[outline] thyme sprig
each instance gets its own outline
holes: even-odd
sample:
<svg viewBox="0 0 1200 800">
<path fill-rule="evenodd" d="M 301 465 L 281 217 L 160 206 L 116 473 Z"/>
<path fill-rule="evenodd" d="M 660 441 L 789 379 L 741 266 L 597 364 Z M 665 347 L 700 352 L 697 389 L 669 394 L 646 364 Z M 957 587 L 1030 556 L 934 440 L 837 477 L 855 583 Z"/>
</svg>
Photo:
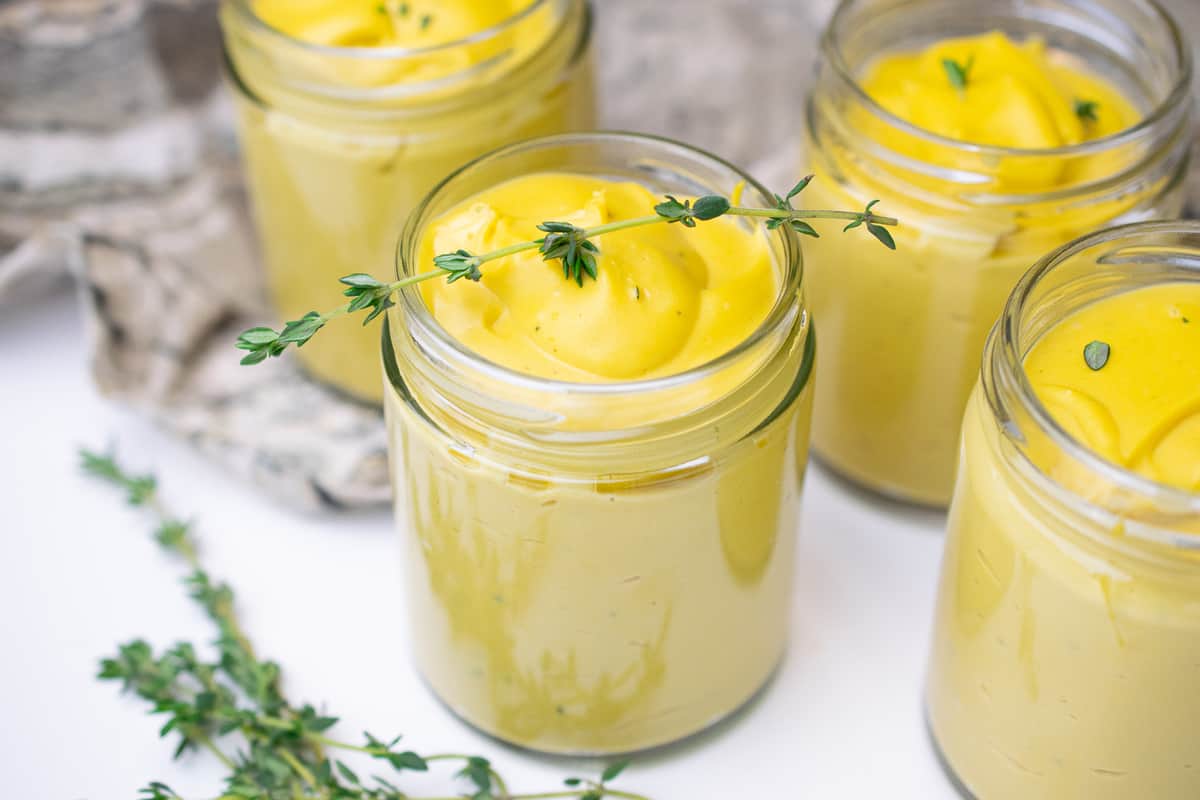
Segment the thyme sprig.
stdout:
<svg viewBox="0 0 1200 800">
<path fill-rule="evenodd" d="M 513 793 L 488 758 L 465 754 L 423 755 L 398 747 L 401 737 L 385 739 L 364 732 L 362 744 L 349 743 L 331 734 L 339 720 L 309 704 L 293 705 L 281 688 L 281 669 L 275 662 L 258 658 L 236 615 L 233 589 L 212 577 L 203 566 L 192 524 L 170 513 L 160 500 L 155 477 L 126 472 L 111 455 L 81 452 L 83 471 L 123 490 L 130 505 L 150 510 L 156 521 L 155 539 L 166 552 L 182 560 L 190 571 L 183 584 L 216 628 L 216 658 L 206 660 L 194 644 L 183 641 L 159 653 L 141 639 L 120 646 L 115 656 L 102 660 L 98 678 L 118 683 L 150 704 L 153 713 L 165 718 L 159 736 L 177 735 L 176 758 L 189 751 L 207 751 L 228 770 L 220 800 L 422 800 L 405 793 L 398 785 L 406 773 L 426 772 L 443 763 L 460 767 L 452 776 L 465 790 L 453 796 L 423 800 L 605 800 L 650 800 L 643 795 L 610 787 L 629 762 L 610 764 L 597 779 L 570 777 L 563 782 L 565 788 L 531 794 Z M 352 753 L 387 771 L 387 777 L 362 775 L 330 752 Z M 155 780 L 140 790 L 138 800 L 184 800 L 166 784 Z"/>
<path fill-rule="evenodd" d="M 1099 114 L 1100 102 L 1092 100 L 1087 100 L 1076 98 L 1074 101 L 1074 112 L 1081 121 L 1093 123 L 1099 122 Z"/>
<path fill-rule="evenodd" d="M 966 62 L 960 62 L 954 59 L 946 58 L 942 60 L 942 66 L 952 87 L 958 90 L 960 94 L 964 94 L 970 82 L 970 76 L 975 64 L 975 58 L 972 54 Z"/>
<path fill-rule="evenodd" d="M 582 288 L 585 273 L 595 281 L 598 277 L 596 257 L 599 251 L 597 246 L 589 240 L 587 231 L 569 223 L 561 222 L 543 222 L 536 227 L 547 235 L 538 242 L 544 261 L 562 260 L 564 279 L 574 279 Z"/>
<path fill-rule="evenodd" d="M 435 268 L 388 284 L 363 273 L 340 278 L 350 303 L 324 314 L 313 311 L 284 325 L 280 331 L 267 327 L 255 327 L 240 334 L 235 347 L 248 353 L 240 362 L 249 366 L 283 354 L 291 345 L 301 347 L 329 322 L 344 315 L 370 309 L 362 324 L 366 325 L 394 305 L 393 295 L 403 287 L 442 277 L 450 284 L 460 280 L 479 281 L 483 278 L 481 267 L 489 262 L 536 249 L 546 262 L 560 261 L 564 278 L 582 287 L 586 277 L 598 279 L 600 249 L 594 240 L 603 235 L 656 224 L 680 224 L 688 228 L 725 216 L 765 219 L 767 229 L 774 230 L 785 224 L 798 234 L 819 238 L 820 234 L 807 220 L 823 219 L 848 221 L 844 233 L 862 226 L 888 249 L 896 250 L 896 242 L 887 227 L 900 225 L 898 220 L 874 212 L 879 200 L 872 200 L 862 212 L 796 209 L 791 202 L 808 186 L 814 176 L 806 176 L 784 196 L 775 195 L 776 204 L 770 208 L 737 207 L 729 198 L 713 194 L 684 202 L 670 195 L 654 207 L 655 214 L 585 228 L 561 221 L 545 221 L 536 226 L 545 236 L 479 255 L 464 249 L 438 255 L 433 260 Z"/>
</svg>

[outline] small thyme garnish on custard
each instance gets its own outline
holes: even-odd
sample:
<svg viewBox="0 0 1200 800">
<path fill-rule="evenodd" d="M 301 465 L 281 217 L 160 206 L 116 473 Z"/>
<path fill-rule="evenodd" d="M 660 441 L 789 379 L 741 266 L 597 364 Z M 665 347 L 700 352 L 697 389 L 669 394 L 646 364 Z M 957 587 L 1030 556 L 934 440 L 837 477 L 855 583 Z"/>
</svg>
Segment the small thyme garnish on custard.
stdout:
<svg viewBox="0 0 1200 800">
<path fill-rule="evenodd" d="M 1074 109 L 1075 113 L 1079 119 L 1085 122 L 1095 123 L 1099 121 L 1098 112 L 1100 105 L 1097 101 L 1075 99 L 1074 104 Z"/>
<path fill-rule="evenodd" d="M 969 83 L 970 75 L 975 63 L 975 57 L 971 56 L 965 63 L 962 63 L 950 58 L 943 59 L 942 64 L 951 85 L 961 93 L 965 93 Z"/>
<path fill-rule="evenodd" d="M 404 18 L 408 16 L 410 12 L 410 5 L 406 2 L 401 2 L 395 5 L 395 14 L 397 17 Z M 389 14 L 389 3 L 379 3 L 376 7 L 376 12 L 382 15 Z"/>
<path fill-rule="evenodd" d="M 1108 343 L 1096 340 L 1086 345 L 1083 352 L 1085 361 L 1088 367 L 1093 371 L 1101 371 L 1107 364 L 1111 354 L 1111 347 Z"/>
<path fill-rule="evenodd" d="M 287 322 L 279 332 L 267 327 L 255 327 L 240 334 L 235 347 L 248 353 L 240 363 L 250 366 L 280 355 L 292 345 L 301 347 L 330 321 L 344 315 L 370 309 L 362 324 L 366 325 L 395 304 L 392 296 L 404 287 L 441 277 L 451 284 L 460 280 L 481 281 L 483 264 L 523 252 L 537 250 L 545 261 L 560 261 L 564 279 L 583 287 L 586 277 L 598 279 L 600 248 L 591 240 L 605 234 L 657 224 L 679 224 L 688 228 L 725 216 L 762 218 L 770 231 L 784 225 L 799 234 L 814 237 L 821 235 L 805 220 L 824 219 L 848 221 L 843 233 L 864 226 L 868 233 L 890 250 L 896 250 L 896 242 L 887 227 L 900 225 L 898 220 L 874 212 L 879 200 L 872 200 L 862 212 L 794 209 L 791 201 L 811 183 L 812 175 L 800 180 L 785 196 L 775 195 L 776 204 L 770 208 L 737 207 L 726 196 L 710 195 L 686 202 L 669 195 L 654 207 L 655 215 L 607 223 L 587 229 L 559 221 L 544 221 L 536 227 L 546 236 L 479 255 L 463 249 L 434 257 L 434 269 L 386 284 L 366 274 L 349 275 L 339 280 L 346 287 L 342 293 L 352 300 L 342 307 L 323 313 L 312 311 L 297 320 Z"/>
<path fill-rule="evenodd" d="M 595 281 L 598 276 L 596 257 L 599 251 L 596 245 L 588 239 L 588 234 L 586 230 L 564 222 L 543 222 L 536 227 L 547 235 L 540 242 L 544 261 L 561 260 L 565 279 L 574 280 L 582 288 L 585 273 Z"/>
<path fill-rule="evenodd" d="M 213 578 L 202 563 L 193 524 L 171 514 L 159 497 L 155 477 L 129 474 L 111 456 L 82 451 L 83 471 L 126 492 L 128 503 L 151 512 L 155 521 L 155 540 L 165 552 L 182 562 L 190 572 L 182 584 L 218 632 L 212 660 L 204 658 L 203 648 L 184 641 L 158 653 L 146 641 L 136 640 L 120 646 L 114 657 L 102 661 L 98 679 L 117 682 L 150 705 L 152 713 L 166 719 L 159 736 L 178 735 L 175 757 L 192 750 L 207 752 L 225 768 L 223 800 L 422 800 L 395 785 L 414 773 L 423 773 L 443 764 L 459 767 L 452 777 L 463 789 L 452 796 L 469 800 L 607 800 L 649 800 L 646 796 L 609 787 L 629 764 L 626 760 L 607 766 L 598 779 L 566 778 L 564 788 L 530 794 L 514 793 L 486 757 L 452 753 L 425 756 L 397 746 L 400 736 L 386 740 L 364 732 L 362 744 L 348 743 L 333 734 L 339 720 L 309 704 L 295 705 L 283 690 L 280 665 L 258 656 L 236 612 L 234 592 L 228 585 Z M 183 800 L 166 784 L 154 780 L 139 791 L 139 800 Z M 361 775 L 334 754 L 347 753 L 388 772 L 386 777 Z"/>
</svg>

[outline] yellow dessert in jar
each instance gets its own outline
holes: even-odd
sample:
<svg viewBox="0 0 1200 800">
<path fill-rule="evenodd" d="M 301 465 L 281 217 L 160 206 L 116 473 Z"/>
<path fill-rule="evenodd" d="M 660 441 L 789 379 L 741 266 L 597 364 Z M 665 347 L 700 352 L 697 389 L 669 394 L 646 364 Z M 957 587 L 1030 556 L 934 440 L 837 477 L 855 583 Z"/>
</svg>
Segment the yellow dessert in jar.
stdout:
<svg viewBox="0 0 1200 800">
<path fill-rule="evenodd" d="M 690 229 L 675 225 L 660 225 L 598 236 L 595 242 L 603 254 L 604 268 L 595 281 L 579 288 L 532 251 L 510 256 L 488 269 L 479 283 L 423 283 L 424 297 L 435 319 L 457 340 L 491 361 L 531 375 L 579 383 L 633 381 L 682 373 L 716 359 L 746 339 L 766 318 L 779 292 L 779 278 L 762 237 L 728 219 Z M 431 264 L 436 255 L 464 248 L 475 253 L 491 252 L 542 236 L 536 225 L 548 219 L 587 228 L 646 215 L 663 199 L 642 185 L 577 174 L 545 173 L 521 177 L 484 191 L 431 223 L 421 244 L 420 263 Z"/>
<path fill-rule="evenodd" d="M 1193 320 L 1200 322 L 1200 283 L 1167 283 L 1128 291 L 1083 308 L 1058 325 L 1037 344 L 1026 360 L 1026 371 L 1035 392 L 1052 417 L 1074 438 L 1104 459 L 1160 483 L 1200 494 L 1200 331 Z"/>
<path fill-rule="evenodd" d="M 1182 206 L 1178 183 L 1186 164 L 1187 93 L 1172 85 L 1161 90 L 1183 106 L 1164 120 L 1156 90 L 1138 88 L 1089 49 L 1081 56 L 1039 35 L 1013 36 L 1000 31 L 940 40 L 923 46 L 850 59 L 848 54 L 873 51 L 840 28 L 859 18 L 844 9 L 825 38 L 827 59 L 810 102 L 808 159 L 816 178 L 802 199 L 808 207 L 859 207 L 877 197 L 905 223 L 896 233 L 900 255 L 886 258 L 854 237 L 824 237 L 809 246 L 812 308 L 822 327 L 823 369 L 818 377 L 813 446 L 823 462 L 854 481 L 897 498 L 935 506 L 948 504 L 952 488 L 959 426 L 989 330 L 1016 280 L 1037 258 L 1072 239 L 1117 222 L 1176 215 Z M 901 29 L 919 25 L 922 3 L 909 10 L 916 21 L 890 21 Z M 1174 76 L 1186 88 L 1185 52 Z M 866 8 L 871 3 L 847 0 L 842 9 Z"/>
<path fill-rule="evenodd" d="M 959 481 L 950 517 L 928 686 L 930 726 L 949 767 L 974 796 L 1102 800 L 1128 797 L 1191 798 L 1200 793 L 1200 743 L 1193 734 L 1200 706 L 1193 690 L 1200 657 L 1200 328 L 1200 274 L 1187 265 L 1155 270 L 1155 259 L 1170 263 L 1185 253 L 1195 264 L 1200 228 L 1167 223 L 1098 236 L 1079 257 L 1088 262 L 1075 281 L 1055 282 L 1051 266 L 1046 291 L 1024 282 L 1006 313 L 989 346 L 983 384 L 973 395 L 964 422 Z M 1104 266 L 1136 259 L 1137 269 Z M 1171 244 L 1181 229 L 1187 238 L 1185 247 Z M 1005 326 L 1020 331 L 1006 342 Z"/>
<path fill-rule="evenodd" d="M 534 251 L 486 263 L 480 283 L 430 281 L 413 290 L 389 314 L 384 361 L 392 386 L 387 395 L 398 521 L 406 547 L 407 595 L 417 664 L 431 687 L 452 710 L 486 732 L 525 747 L 557 753 L 618 753 L 664 744 L 705 728 L 735 710 L 764 684 L 780 659 L 786 641 L 799 490 L 807 452 L 814 342 L 804 309 L 795 237 L 727 218 L 696 227 L 657 225 L 598 236 L 598 278 L 576 285 Z M 663 175 L 663 165 L 704 168 L 725 194 L 742 175 L 680 145 L 637 137 L 599 134 L 532 146 L 563 162 L 555 171 L 512 175 L 528 160 L 528 149 L 501 153 L 451 179 L 404 235 L 404 273 L 422 272 L 436 254 L 460 249 L 487 252 L 538 237 L 537 223 L 560 219 L 583 227 L 647 215 L 665 192 L 683 192 Z M 657 171 L 627 175 L 644 152 Z"/>
<path fill-rule="evenodd" d="M 588 54 L 590 19 L 586 0 L 409 0 L 405 2 L 306 0 L 225 0 L 221 10 L 229 63 L 238 101 L 240 138 L 271 296 L 279 316 L 291 320 L 337 299 L 337 278 L 354 273 L 386 274 L 393 262 L 395 241 L 406 216 L 438 181 L 458 166 L 501 145 L 539 135 L 590 128 L 595 116 Z M 362 400 L 380 402 L 381 386 L 376 332 L 348 326 L 329 331 L 298 352 L 310 374 Z"/>
</svg>

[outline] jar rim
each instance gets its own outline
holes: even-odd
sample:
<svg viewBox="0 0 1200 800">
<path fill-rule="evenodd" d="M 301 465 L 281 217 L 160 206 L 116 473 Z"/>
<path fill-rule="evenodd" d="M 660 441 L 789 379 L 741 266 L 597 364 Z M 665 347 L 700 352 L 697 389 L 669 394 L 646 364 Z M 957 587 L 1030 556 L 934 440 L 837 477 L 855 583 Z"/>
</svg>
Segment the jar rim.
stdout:
<svg viewBox="0 0 1200 800">
<path fill-rule="evenodd" d="M 704 363 L 679 373 L 647 379 L 601 383 L 574 382 L 537 376 L 495 362 L 472 350 L 449 333 L 432 315 L 417 286 L 411 285 L 400 291 L 409 324 L 489 378 L 498 380 L 521 389 L 565 395 L 604 397 L 650 394 L 682 387 L 715 375 L 736 362 L 791 321 L 793 305 L 803 282 L 802 253 L 797 235 L 787 226 L 781 226 L 772 233 L 782 239 L 786 261 L 775 303 L 761 324 L 735 347 Z M 412 260 L 431 207 L 440 194 L 480 165 L 522 153 L 550 147 L 610 142 L 651 144 L 667 151 L 698 157 L 728 171 L 748 188 L 769 199 L 771 192 L 745 171 L 730 162 L 700 148 L 662 136 L 626 131 L 599 131 L 547 136 L 505 146 L 468 162 L 442 180 L 410 214 L 397 244 L 394 262 L 396 279 L 409 275 L 404 266 Z M 386 337 L 382 344 L 385 351 L 393 349 L 395 344 Z M 393 354 L 385 352 L 385 359 Z"/>
<path fill-rule="evenodd" d="M 527 18 L 557 0 L 533 0 L 529 5 L 493 26 L 444 43 L 423 47 L 381 47 L 329 45 L 305 40 L 292 36 L 267 22 L 254 10 L 252 0 L 226 0 L 230 7 L 243 16 L 245 21 L 259 31 L 289 45 L 296 46 L 316 55 L 360 58 L 366 60 L 389 60 L 426 57 L 465 46 L 482 43 L 498 37 Z"/>
<path fill-rule="evenodd" d="M 916 125 L 889 111 L 869 95 L 847 61 L 840 43 L 839 31 L 853 12 L 853 6 L 862 0 L 840 0 L 825 28 L 821 40 L 821 49 L 825 58 L 833 67 L 839 79 L 849 87 L 854 96 L 868 111 L 888 125 L 908 135 L 933 145 L 990 158 L 1056 158 L 1090 156 L 1108 151 L 1136 141 L 1155 129 L 1185 106 L 1190 96 L 1194 73 L 1194 61 L 1192 51 L 1177 21 L 1157 0 L 1138 0 L 1150 8 L 1165 27 L 1179 67 L 1174 85 L 1153 110 L 1134 125 L 1106 136 L 1072 145 L 1050 148 L 1022 148 L 974 143 L 941 135 Z"/>
<path fill-rule="evenodd" d="M 992 335 L 995 352 L 991 357 L 992 368 L 1000 370 L 1009 385 L 1015 387 L 1018 400 L 1037 426 L 1051 441 L 1094 474 L 1100 475 L 1114 484 L 1163 502 L 1173 508 L 1187 509 L 1189 513 L 1200 513 L 1200 494 L 1152 479 L 1106 459 L 1085 445 L 1063 427 L 1039 398 L 1025 369 L 1019 340 L 1021 324 L 1034 291 L 1043 279 L 1064 262 L 1091 249 L 1134 237 L 1186 234 L 1200 238 L 1200 221 L 1181 220 L 1130 224 L 1107 229 L 1078 239 L 1059 248 L 1043 258 L 1022 276 L 1009 298 Z M 987 401 L 1000 419 L 1008 418 L 1001 399 L 989 390 Z M 1043 469 L 1029 462 L 1043 479 L 1053 480 Z"/>
</svg>

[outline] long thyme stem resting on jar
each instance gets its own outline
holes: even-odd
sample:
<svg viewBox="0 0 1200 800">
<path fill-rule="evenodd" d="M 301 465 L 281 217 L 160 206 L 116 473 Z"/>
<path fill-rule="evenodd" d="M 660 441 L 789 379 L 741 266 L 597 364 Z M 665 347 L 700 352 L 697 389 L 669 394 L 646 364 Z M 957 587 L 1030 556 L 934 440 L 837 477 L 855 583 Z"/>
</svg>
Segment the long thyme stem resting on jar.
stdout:
<svg viewBox="0 0 1200 800">
<path fill-rule="evenodd" d="M 537 249 L 547 262 L 560 262 L 564 278 L 583 288 L 585 277 L 597 279 L 601 253 L 593 239 L 599 236 L 651 225 L 680 224 L 693 229 L 700 223 L 728 216 L 763 219 L 770 231 L 787 224 L 795 233 L 819 239 L 820 234 L 807 220 L 845 220 L 844 232 L 862 227 L 890 251 L 897 248 L 889 227 L 900 225 L 898 220 L 874 212 L 879 200 L 872 200 L 863 211 L 797 210 L 792 201 L 803 192 L 813 178 L 809 175 L 798 182 L 785 196 L 776 195 L 776 205 L 771 208 L 748 208 L 735 205 L 725 196 L 709 195 L 685 201 L 669 195 L 654 208 L 654 214 L 583 229 L 568 222 L 546 221 L 537 226 L 545 236 L 480 255 L 461 249 L 434 257 L 434 269 L 391 282 L 383 282 L 365 273 L 349 275 L 339 279 L 350 302 L 327 313 L 312 311 L 276 330 L 258 326 L 242 333 L 236 343 L 237 348 L 248 352 L 241 364 L 252 365 L 283 354 L 291 346 L 301 347 L 328 323 L 340 317 L 370 309 L 362 324 L 367 325 L 394 304 L 393 295 L 408 286 L 443 277 L 450 284 L 463 280 L 479 282 L 483 276 L 482 267 L 489 262 Z"/>
</svg>

